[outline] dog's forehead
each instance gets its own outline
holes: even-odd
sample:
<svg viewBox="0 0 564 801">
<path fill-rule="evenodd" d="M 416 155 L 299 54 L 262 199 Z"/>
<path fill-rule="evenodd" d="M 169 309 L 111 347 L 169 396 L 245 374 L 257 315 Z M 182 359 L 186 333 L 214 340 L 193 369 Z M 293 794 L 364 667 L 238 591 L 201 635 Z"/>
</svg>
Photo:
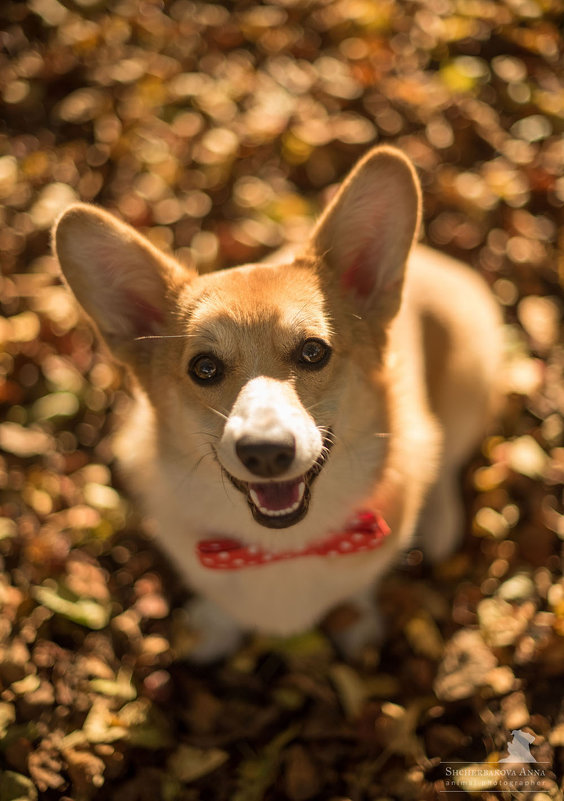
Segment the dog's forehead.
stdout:
<svg viewBox="0 0 564 801">
<path fill-rule="evenodd" d="M 236 331 L 242 334 L 246 332 L 260 336 L 292 338 L 302 335 L 330 337 L 330 323 L 327 317 L 324 298 L 317 275 L 309 268 L 293 265 L 249 265 L 204 276 L 200 279 L 199 293 L 190 311 L 189 326 L 192 334 L 210 338 L 219 338 L 221 334 L 232 335 Z"/>
</svg>

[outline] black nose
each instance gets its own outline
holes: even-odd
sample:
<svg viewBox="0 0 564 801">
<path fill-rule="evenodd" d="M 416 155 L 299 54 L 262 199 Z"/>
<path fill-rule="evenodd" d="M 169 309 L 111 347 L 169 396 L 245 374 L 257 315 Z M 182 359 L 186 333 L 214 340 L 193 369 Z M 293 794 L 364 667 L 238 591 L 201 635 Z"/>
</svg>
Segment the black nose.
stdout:
<svg viewBox="0 0 564 801">
<path fill-rule="evenodd" d="M 239 458 L 246 468 L 255 475 L 266 478 L 273 478 L 281 475 L 289 468 L 295 456 L 295 438 L 289 434 L 283 438 L 276 441 L 257 440 L 250 436 L 244 436 L 236 443 L 236 451 Z"/>
</svg>

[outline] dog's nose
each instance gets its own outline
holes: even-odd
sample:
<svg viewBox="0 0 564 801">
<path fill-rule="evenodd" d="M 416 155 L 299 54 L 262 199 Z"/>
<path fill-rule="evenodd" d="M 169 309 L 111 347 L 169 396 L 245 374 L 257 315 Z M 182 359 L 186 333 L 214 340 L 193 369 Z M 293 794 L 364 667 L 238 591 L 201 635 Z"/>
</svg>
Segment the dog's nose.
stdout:
<svg viewBox="0 0 564 801">
<path fill-rule="evenodd" d="M 294 459 L 296 450 L 294 437 L 290 433 L 283 438 L 273 441 L 258 440 L 250 436 L 242 436 L 236 444 L 236 452 L 243 465 L 254 475 L 266 478 L 272 478 L 282 475 L 289 467 Z"/>
</svg>

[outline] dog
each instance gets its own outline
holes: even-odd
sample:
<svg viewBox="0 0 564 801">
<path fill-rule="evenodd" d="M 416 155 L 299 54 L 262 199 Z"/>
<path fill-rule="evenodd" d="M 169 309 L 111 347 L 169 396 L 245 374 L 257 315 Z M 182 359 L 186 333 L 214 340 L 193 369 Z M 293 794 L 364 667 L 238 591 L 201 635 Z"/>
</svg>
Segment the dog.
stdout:
<svg viewBox="0 0 564 801">
<path fill-rule="evenodd" d="M 75 203 L 62 214 L 54 229 L 54 248 L 67 284 L 115 358 L 128 367 L 133 379 L 134 408 L 116 441 L 116 457 L 158 528 L 158 540 L 197 595 L 190 605 L 191 621 L 201 635 L 192 657 L 204 661 L 220 658 L 236 648 L 244 632 L 252 630 L 284 637 L 309 629 L 341 602 L 352 598 L 360 612 L 356 621 L 338 635 L 338 645 L 350 656 L 374 639 L 379 626 L 373 598 L 375 582 L 410 544 L 417 529 L 427 559 L 438 561 L 456 549 L 463 527 L 458 473 L 480 441 L 494 406 L 501 350 L 500 313 L 486 284 L 469 266 L 416 243 L 421 217 L 421 191 L 413 164 L 398 149 L 382 146 L 371 150 L 353 169 L 294 258 L 246 265 L 201 276 L 164 254 L 132 228 L 96 206 Z"/>
</svg>

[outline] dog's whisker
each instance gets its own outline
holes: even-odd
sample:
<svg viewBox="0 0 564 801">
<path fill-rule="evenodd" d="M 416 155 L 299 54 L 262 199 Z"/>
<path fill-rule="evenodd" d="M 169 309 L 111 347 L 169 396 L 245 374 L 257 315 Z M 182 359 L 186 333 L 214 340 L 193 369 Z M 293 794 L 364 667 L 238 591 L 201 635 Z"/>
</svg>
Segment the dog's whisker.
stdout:
<svg viewBox="0 0 564 801">
<path fill-rule="evenodd" d="M 177 463 L 185 461 L 190 461 L 192 458 L 192 454 L 179 452 L 175 456 L 171 456 L 171 462 Z M 204 431 L 201 432 L 197 431 L 195 432 L 185 432 L 186 436 L 195 436 L 200 435 L 217 440 L 221 437 L 215 433 Z M 213 449 L 212 443 L 208 441 L 197 443 L 190 442 L 190 449 L 199 449 L 208 447 Z"/>
<path fill-rule="evenodd" d="M 331 428 L 323 426 L 318 426 L 319 431 L 323 437 L 323 439 L 332 445 L 336 444 L 340 440 Z"/>
<path fill-rule="evenodd" d="M 171 455 L 170 459 L 170 463 L 176 465 L 180 465 L 191 462 L 195 454 L 191 454 L 189 455 L 181 453 L 174 456 Z M 202 443 L 201 445 L 195 446 L 200 449 L 206 446 L 207 443 Z M 189 468 L 190 473 L 191 468 Z"/>
<path fill-rule="evenodd" d="M 176 494 L 182 489 L 186 482 L 192 480 L 197 470 L 206 457 L 213 456 L 213 451 L 208 451 L 201 456 L 193 467 L 189 470 L 183 475 L 181 480 L 174 488 L 174 494 Z M 211 444 L 207 443 L 211 448 Z"/>
<path fill-rule="evenodd" d="M 178 338 L 182 338 L 184 339 L 189 338 L 193 335 L 189 334 L 181 334 L 179 335 L 146 335 L 135 337 L 132 341 L 156 340 Z"/>
<path fill-rule="evenodd" d="M 366 432 L 360 429 L 356 429 L 348 428 L 346 433 L 353 436 L 358 435 L 362 435 L 367 438 L 369 437 L 384 438 L 388 438 L 392 436 L 391 432 L 380 431 L 374 432 Z M 321 430 L 321 427 L 317 427 Z"/>
<path fill-rule="evenodd" d="M 232 506 L 236 505 L 235 504 L 234 500 L 228 491 L 225 479 L 228 475 L 225 470 L 225 469 L 219 460 L 217 453 L 212 445 L 213 454 L 215 462 L 219 466 L 222 484 L 223 489 L 226 496 L 229 500 Z"/>
<path fill-rule="evenodd" d="M 220 439 L 221 437 L 220 435 L 214 432 L 209 431 L 205 430 L 199 430 L 195 431 L 186 432 L 182 431 L 179 435 L 179 441 L 185 436 L 189 437 L 198 436 L 208 437 L 212 439 Z"/>
<path fill-rule="evenodd" d="M 204 456 L 210 455 L 215 455 L 214 448 L 213 450 L 213 445 L 210 443 L 202 443 L 200 447 L 205 448 L 203 447 L 207 447 L 208 449 Z M 191 470 L 192 474 L 196 470 L 202 460 L 202 456 Z"/>
<path fill-rule="evenodd" d="M 304 406 L 305 410 L 309 412 L 313 410 L 326 403 L 326 400 L 322 400 L 308 406 Z"/>
<path fill-rule="evenodd" d="M 206 404 L 206 408 L 223 419 L 227 421 L 229 416 L 211 406 Z"/>
<path fill-rule="evenodd" d="M 234 502 L 233 498 L 229 495 L 225 481 L 224 469 L 220 470 L 220 471 L 223 489 L 226 496 L 229 500 L 231 504 L 231 505 L 235 505 Z"/>
<path fill-rule="evenodd" d="M 212 444 L 211 449 L 213 457 L 218 467 L 219 465 L 222 484 L 223 489 L 226 496 L 230 500 L 231 505 L 235 505 L 234 501 L 227 490 L 227 487 L 225 483 L 225 470 L 221 464 L 218 457 L 216 450 Z"/>
<path fill-rule="evenodd" d="M 203 454 L 197 462 L 193 469 L 192 468 L 191 475 L 195 473 L 200 465 L 206 457 L 212 456 L 211 452 L 207 451 L 209 452 Z"/>
<path fill-rule="evenodd" d="M 362 464 L 359 452 L 357 448 L 351 447 L 351 444 L 343 437 L 339 437 L 339 444 L 343 444 L 342 445 L 350 463 L 353 467 L 355 464 L 360 465 Z"/>
</svg>

